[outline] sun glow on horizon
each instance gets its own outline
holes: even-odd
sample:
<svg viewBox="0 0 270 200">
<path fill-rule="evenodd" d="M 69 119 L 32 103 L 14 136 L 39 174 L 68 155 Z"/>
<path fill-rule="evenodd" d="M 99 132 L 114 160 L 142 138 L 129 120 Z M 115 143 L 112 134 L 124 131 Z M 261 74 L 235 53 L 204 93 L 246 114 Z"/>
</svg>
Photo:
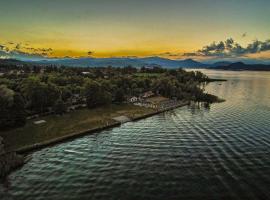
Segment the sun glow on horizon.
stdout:
<svg viewBox="0 0 270 200">
<path fill-rule="evenodd" d="M 159 0 L 153 1 L 147 1 L 139 0 L 135 2 L 130 0 L 122 1 L 106 2 L 94 0 L 89 1 L 81 0 L 74 1 L 70 0 L 46 1 L 40 1 L 28 0 L 23 3 L 18 0 L 0 1 L 0 24 L 1 28 L 0 39 L 0 45 L 5 46 L 5 51 L 15 50 L 20 53 L 38 54 L 49 58 L 54 57 L 125 57 L 134 56 L 138 57 L 157 56 L 176 59 L 186 58 L 182 54 L 195 52 L 214 41 L 223 41 L 228 38 L 233 38 L 243 46 L 247 46 L 252 41 L 259 39 L 266 42 L 269 38 L 270 29 L 269 22 L 269 12 L 270 2 L 263 0 L 256 1 L 246 0 L 241 0 L 237 2 L 227 1 L 218 1 L 214 4 L 211 0 L 199 1 L 179 1 L 171 0 L 167 2 Z M 247 57 L 270 58 L 269 53 L 265 52 L 258 54 L 246 55 Z M 2 53 L 2 57 L 7 55 Z"/>
</svg>

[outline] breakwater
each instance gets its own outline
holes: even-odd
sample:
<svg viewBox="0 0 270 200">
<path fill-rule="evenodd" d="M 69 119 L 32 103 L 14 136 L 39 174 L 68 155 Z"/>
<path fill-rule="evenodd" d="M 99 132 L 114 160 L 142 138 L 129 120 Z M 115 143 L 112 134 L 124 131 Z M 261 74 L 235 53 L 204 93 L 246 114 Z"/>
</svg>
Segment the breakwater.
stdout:
<svg viewBox="0 0 270 200">
<path fill-rule="evenodd" d="M 23 156 L 19 155 L 14 152 L 6 152 L 4 146 L 4 141 L 2 137 L 0 137 L 0 178 L 2 178 L 9 174 L 11 171 L 23 165 L 24 161 L 24 160 Z"/>
</svg>

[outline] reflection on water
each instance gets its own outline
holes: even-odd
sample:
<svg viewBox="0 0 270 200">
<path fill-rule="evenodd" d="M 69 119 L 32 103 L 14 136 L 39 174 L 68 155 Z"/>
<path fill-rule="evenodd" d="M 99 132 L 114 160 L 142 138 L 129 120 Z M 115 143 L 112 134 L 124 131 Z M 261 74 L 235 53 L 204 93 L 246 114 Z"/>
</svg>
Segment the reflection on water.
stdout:
<svg viewBox="0 0 270 200">
<path fill-rule="evenodd" d="M 199 113 L 204 114 L 205 112 L 209 112 L 211 107 L 211 104 L 207 103 L 198 103 L 190 102 L 192 103 L 188 106 L 188 110 L 189 109 L 191 113 L 195 115 L 196 114 L 198 115 Z"/>
<path fill-rule="evenodd" d="M 201 105 L 181 108 L 140 121 L 127 123 L 120 127 L 97 134 L 88 136 L 33 153 L 33 159 L 21 169 L 12 174 L 9 178 L 9 187 L 0 186 L 0 193 L 1 199 L 103 199 L 243 199 L 270 199 L 270 89 L 270 73 L 256 72 L 235 72 L 213 71 L 203 71 L 213 78 L 227 78 L 227 82 L 209 84 L 206 89 L 209 92 L 227 100 L 220 104 L 214 104 L 209 107 Z"/>
</svg>

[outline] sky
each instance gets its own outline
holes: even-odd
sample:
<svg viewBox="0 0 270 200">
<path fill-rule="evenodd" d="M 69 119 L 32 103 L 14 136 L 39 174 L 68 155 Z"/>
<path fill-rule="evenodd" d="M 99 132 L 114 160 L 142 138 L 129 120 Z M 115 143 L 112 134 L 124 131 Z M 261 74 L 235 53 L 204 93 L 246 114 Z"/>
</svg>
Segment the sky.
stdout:
<svg viewBox="0 0 270 200">
<path fill-rule="evenodd" d="M 139 57 L 152 56 L 158 56 L 179 59 L 189 57 L 201 60 L 206 59 L 235 57 L 239 58 L 246 57 L 261 59 L 270 59 L 270 0 L 165 0 L 56 0 L 9 0 L 0 2 L 0 57 L 31 57 L 35 58 L 44 57 L 118 57 L 135 56 Z M 226 42 L 234 41 L 230 44 Z"/>
</svg>

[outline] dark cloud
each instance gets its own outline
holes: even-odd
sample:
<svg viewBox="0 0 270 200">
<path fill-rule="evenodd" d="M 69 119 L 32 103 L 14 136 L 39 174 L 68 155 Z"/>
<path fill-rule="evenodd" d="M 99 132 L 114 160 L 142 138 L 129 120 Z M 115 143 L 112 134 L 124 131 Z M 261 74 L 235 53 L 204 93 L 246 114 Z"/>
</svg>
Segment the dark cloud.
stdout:
<svg viewBox="0 0 270 200">
<path fill-rule="evenodd" d="M 196 52 L 192 52 L 190 53 L 184 53 L 183 56 L 192 57 L 198 56 L 198 53 Z"/>
<path fill-rule="evenodd" d="M 52 54 L 53 50 L 52 48 L 36 48 L 30 47 L 21 43 L 17 43 L 9 42 L 8 44 L 10 45 L 6 46 L 8 45 L 0 45 L 0 57 L 12 58 L 29 59 L 27 58 L 33 59 L 37 59 L 46 58 Z"/>
<path fill-rule="evenodd" d="M 270 40 L 266 40 L 262 45 L 261 43 L 261 51 L 266 51 L 270 50 Z"/>
<path fill-rule="evenodd" d="M 95 52 L 91 51 L 89 51 L 87 52 L 88 56 L 90 56 Z"/>
<path fill-rule="evenodd" d="M 173 57 L 181 56 L 183 54 L 169 52 L 163 52 L 165 53 L 155 54 L 152 56 L 160 56 Z"/>
<path fill-rule="evenodd" d="M 5 46 L 0 44 L 0 50 L 4 50 Z"/>
<path fill-rule="evenodd" d="M 249 44 L 245 47 L 242 46 L 231 38 L 227 39 L 228 40 L 217 42 L 219 43 L 213 42 L 212 44 L 205 46 L 201 49 L 195 52 L 189 52 L 182 55 L 185 56 L 193 56 L 220 57 L 234 57 L 243 56 L 247 54 L 252 54 L 259 53 L 261 52 L 270 50 L 270 40 L 262 41 L 256 40 Z"/>
<path fill-rule="evenodd" d="M 21 49 L 21 44 L 18 44 L 14 47 L 18 50 Z"/>
<path fill-rule="evenodd" d="M 5 45 L 4 44 L 0 44 L 0 51 L 7 52 L 9 52 L 9 48 Z"/>
</svg>

